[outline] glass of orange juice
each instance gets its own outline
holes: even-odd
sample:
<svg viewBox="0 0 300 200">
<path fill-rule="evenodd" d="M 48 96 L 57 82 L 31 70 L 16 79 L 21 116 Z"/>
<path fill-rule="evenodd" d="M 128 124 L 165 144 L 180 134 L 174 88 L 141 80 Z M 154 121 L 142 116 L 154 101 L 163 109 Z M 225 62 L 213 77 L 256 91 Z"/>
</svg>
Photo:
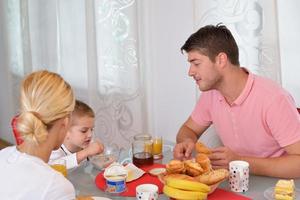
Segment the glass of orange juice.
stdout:
<svg viewBox="0 0 300 200">
<path fill-rule="evenodd" d="M 162 136 L 155 136 L 152 138 L 153 142 L 153 146 L 152 150 L 153 158 L 156 159 L 161 159 L 163 155 L 162 154 L 163 141 Z"/>
<path fill-rule="evenodd" d="M 65 177 L 67 177 L 67 176 L 66 160 L 64 159 L 56 159 L 58 160 L 53 160 L 50 162 L 50 166 L 55 170 L 59 172 Z"/>
</svg>

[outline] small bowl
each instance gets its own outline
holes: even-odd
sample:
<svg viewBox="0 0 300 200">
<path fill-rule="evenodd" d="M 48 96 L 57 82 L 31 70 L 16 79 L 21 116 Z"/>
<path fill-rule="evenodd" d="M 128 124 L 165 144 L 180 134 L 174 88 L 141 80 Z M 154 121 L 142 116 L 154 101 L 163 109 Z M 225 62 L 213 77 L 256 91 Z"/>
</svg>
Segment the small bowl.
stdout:
<svg viewBox="0 0 300 200">
<path fill-rule="evenodd" d="M 101 170 L 102 170 L 111 164 L 111 163 L 116 162 L 117 162 L 119 158 L 120 150 L 117 145 L 113 144 L 114 145 L 109 145 L 106 147 L 104 149 L 103 153 L 102 153 L 98 155 L 92 156 L 90 159 L 90 161 L 96 169 Z"/>
<path fill-rule="evenodd" d="M 164 174 L 166 172 L 166 168 L 154 168 L 148 171 L 150 175 L 155 176 L 159 176 L 160 174 Z"/>
</svg>

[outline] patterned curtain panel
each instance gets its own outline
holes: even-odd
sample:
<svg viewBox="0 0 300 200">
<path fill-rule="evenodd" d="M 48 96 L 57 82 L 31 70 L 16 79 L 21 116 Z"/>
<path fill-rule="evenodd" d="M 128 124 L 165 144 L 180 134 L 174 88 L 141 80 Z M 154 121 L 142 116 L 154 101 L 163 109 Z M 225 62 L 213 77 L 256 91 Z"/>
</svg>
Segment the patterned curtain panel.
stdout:
<svg viewBox="0 0 300 200">
<path fill-rule="evenodd" d="M 7 83 L 7 88 L 11 89 L 12 93 L 6 103 L 7 114 L 1 119 L 7 119 L 0 124 L 5 124 L 5 132 L 11 132 L 10 125 L 10 120 L 18 111 L 18 100 L 20 80 L 27 74 L 35 70 L 46 69 L 57 72 L 70 82 L 75 91 L 76 96 L 90 105 L 96 113 L 95 137 L 100 138 L 107 145 L 115 141 L 120 147 L 129 147 L 131 139 L 134 135 L 143 131 L 143 115 L 144 111 L 142 102 L 141 85 L 138 55 L 137 6 L 135 0 L 91 0 L 87 1 L 81 0 L 72 1 L 66 0 L 5 0 L 0 2 L 3 10 L 1 14 L 5 37 L 7 41 L 4 48 L 7 53 L 5 59 L 8 78 Z M 10 141 L 15 141 L 8 133 L 3 137 Z M 4 60 L 0 61 L 4 66 Z"/>
<path fill-rule="evenodd" d="M 88 48 L 96 49 L 95 64 L 88 67 L 94 68 L 93 73 L 88 76 L 90 77 L 94 76 L 94 81 L 88 85 L 95 87 L 95 91 L 89 94 L 97 114 L 96 133 L 98 137 L 103 138 L 104 141 L 109 142 L 117 140 L 120 146 L 128 146 L 134 134 L 141 133 L 142 127 L 143 112 L 141 94 L 140 75 L 138 54 L 137 9 L 137 3 L 133 0 L 103 0 L 94 2 L 94 6 L 90 7 L 94 9 L 94 19 L 89 21 L 94 21 L 95 29 L 95 47 L 89 46 Z"/>
</svg>

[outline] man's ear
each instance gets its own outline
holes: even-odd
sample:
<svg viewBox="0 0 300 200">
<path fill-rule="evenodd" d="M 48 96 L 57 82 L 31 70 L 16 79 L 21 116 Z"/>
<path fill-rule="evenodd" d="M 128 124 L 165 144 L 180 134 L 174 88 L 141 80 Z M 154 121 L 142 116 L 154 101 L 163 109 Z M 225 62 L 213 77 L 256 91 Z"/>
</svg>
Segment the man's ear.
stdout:
<svg viewBox="0 0 300 200">
<path fill-rule="evenodd" d="M 216 57 L 216 63 L 222 68 L 224 68 L 227 64 L 228 58 L 226 53 L 222 52 L 220 52 Z"/>
</svg>

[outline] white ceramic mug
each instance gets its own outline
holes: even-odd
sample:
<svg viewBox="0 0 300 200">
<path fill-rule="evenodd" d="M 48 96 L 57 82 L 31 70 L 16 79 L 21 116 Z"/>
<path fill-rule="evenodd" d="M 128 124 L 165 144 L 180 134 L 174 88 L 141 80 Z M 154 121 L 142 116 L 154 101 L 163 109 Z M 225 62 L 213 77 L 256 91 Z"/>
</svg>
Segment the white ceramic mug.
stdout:
<svg viewBox="0 0 300 200">
<path fill-rule="evenodd" d="M 229 179 L 230 189 L 234 192 L 245 192 L 248 190 L 249 186 L 249 163 L 245 161 L 235 160 L 237 161 L 231 161 L 229 164 L 229 170 L 230 174 Z"/>
<path fill-rule="evenodd" d="M 153 184 L 141 184 L 136 187 L 136 199 L 139 200 L 157 200 L 158 198 L 158 186 L 157 186 Z"/>
</svg>

